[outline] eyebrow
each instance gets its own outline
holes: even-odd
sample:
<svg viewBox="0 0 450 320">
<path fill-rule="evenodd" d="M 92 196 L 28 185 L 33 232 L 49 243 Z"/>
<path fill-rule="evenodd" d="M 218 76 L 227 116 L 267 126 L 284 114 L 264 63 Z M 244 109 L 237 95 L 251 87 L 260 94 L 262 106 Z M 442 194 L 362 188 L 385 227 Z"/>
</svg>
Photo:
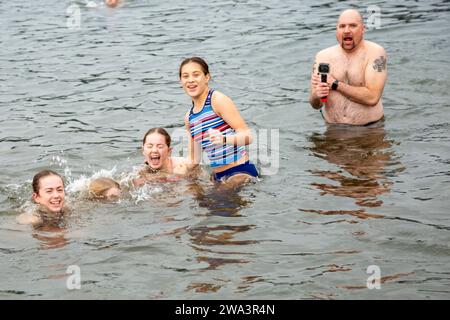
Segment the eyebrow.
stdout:
<svg viewBox="0 0 450 320">
<path fill-rule="evenodd" d="M 52 191 L 54 189 L 63 188 L 61 187 L 55 187 L 57 188 L 49 187 L 44 187 L 44 191 Z"/>
<path fill-rule="evenodd" d="M 192 73 L 202 73 L 202 71 L 200 70 L 196 70 L 192 71 Z M 186 72 L 184 72 L 183 71 L 182 76 L 184 75 L 188 75 L 190 73 Z"/>
</svg>

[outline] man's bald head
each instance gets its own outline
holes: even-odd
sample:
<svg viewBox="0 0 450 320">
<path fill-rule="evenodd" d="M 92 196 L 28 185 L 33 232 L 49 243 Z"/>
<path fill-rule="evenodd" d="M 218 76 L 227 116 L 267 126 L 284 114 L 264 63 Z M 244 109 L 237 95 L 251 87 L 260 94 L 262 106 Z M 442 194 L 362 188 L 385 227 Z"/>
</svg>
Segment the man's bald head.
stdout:
<svg viewBox="0 0 450 320">
<path fill-rule="evenodd" d="M 352 52 L 362 43 L 365 30 L 365 28 L 361 14 L 357 10 L 351 9 L 347 9 L 340 14 L 337 24 L 336 29 L 336 36 L 337 40 L 343 49 L 347 52 Z"/>
<path fill-rule="evenodd" d="M 363 18 L 359 11 L 358 11 L 354 9 L 346 9 L 348 10 L 344 10 L 340 15 L 338 21 L 338 25 L 341 21 L 342 20 L 351 20 L 355 21 L 355 19 L 358 23 L 363 24 Z"/>
</svg>

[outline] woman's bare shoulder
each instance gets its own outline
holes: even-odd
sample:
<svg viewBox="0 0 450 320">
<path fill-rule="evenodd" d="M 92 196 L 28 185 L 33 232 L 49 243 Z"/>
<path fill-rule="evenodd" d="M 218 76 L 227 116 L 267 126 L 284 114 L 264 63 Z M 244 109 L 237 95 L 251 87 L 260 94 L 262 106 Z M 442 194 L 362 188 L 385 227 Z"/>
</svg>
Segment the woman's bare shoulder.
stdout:
<svg viewBox="0 0 450 320">
<path fill-rule="evenodd" d="M 184 164 L 188 164 L 190 163 L 189 159 L 188 159 L 184 157 L 171 157 L 172 165 L 175 166 Z"/>
<path fill-rule="evenodd" d="M 193 163 L 188 159 L 183 157 L 176 157 L 176 161 L 173 157 L 172 159 L 173 173 L 179 175 L 190 175 L 194 173 L 195 173 L 198 168 L 198 165 Z"/>
<path fill-rule="evenodd" d="M 42 221 L 41 217 L 37 214 L 36 213 L 32 213 L 26 212 L 27 213 L 23 213 L 18 216 L 17 215 L 16 221 L 20 224 L 30 224 L 35 225 L 41 223 Z"/>
</svg>

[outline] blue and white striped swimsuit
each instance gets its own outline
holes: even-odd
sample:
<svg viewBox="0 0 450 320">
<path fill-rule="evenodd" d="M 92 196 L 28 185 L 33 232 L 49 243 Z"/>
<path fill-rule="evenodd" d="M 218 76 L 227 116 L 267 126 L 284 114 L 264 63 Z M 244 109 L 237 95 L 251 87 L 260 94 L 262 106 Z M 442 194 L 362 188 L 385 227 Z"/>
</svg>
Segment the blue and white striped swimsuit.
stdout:
<svg viewBox="0 0 450 320">
<path fill-rule="evenodd" d="M 194 105 L 192 107 L 189 114 L 190 133 L 194 141 L 201 143 L 202 149 L 206 152 L 209 159 L 211 167 L 215 168 L 229 164 L 247 155 L 247 152 L 244 146 L 224 145 L 214 145 L 207 137 L 206 132 L 210 129 L 215 129 L 221 131 L 223 135 L 234 135 L 235 131 L 220 117 L 213 110 L 211 103 L 211 98 L 214 91 L 210 89 L 203 107 L 201 111 L 197 113 L 193 113 Z"/>
</svg>

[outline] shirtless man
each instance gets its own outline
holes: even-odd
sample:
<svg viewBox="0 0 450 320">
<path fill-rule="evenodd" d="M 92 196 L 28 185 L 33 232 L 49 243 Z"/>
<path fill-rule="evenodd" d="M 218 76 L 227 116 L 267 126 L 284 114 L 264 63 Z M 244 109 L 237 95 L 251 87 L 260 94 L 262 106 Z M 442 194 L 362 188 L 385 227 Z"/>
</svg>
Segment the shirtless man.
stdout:
<svg viewBox="0 0 450 320">
<path fill-rule="evenodd" d="M 368 125 L 383 118 L 383 108 L 381 97 L 387 77 L 387 57 L 384 48 L 377 44 L 363 39 L 365 28 L 361 14 L 357 10 L 349 9 L 341 13 L 336 26 L 336 37 L 339 44 L 320 51 L 316 56 L 311 79 L 310 105 L 317 110 L 322 107 L 321 97 L 327 97 L 327 101 L 321 111 L 327 123 L 358 125 Z M 330 69 L 327 78 L 327 83 L 322 83 L 318 70 L 319 63 L 329 63 Z"/>
</svg>

